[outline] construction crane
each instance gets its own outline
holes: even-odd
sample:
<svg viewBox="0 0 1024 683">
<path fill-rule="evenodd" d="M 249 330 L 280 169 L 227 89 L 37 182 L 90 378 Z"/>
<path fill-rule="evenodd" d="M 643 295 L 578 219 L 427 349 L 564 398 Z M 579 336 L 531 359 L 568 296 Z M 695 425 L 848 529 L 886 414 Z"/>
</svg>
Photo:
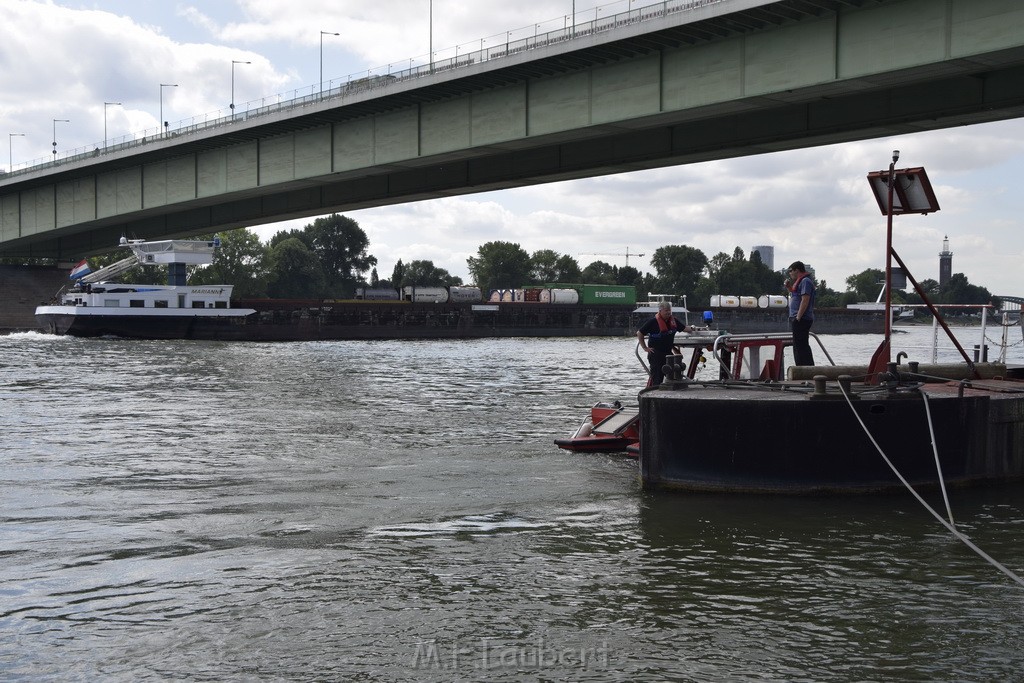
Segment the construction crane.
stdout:
<svg viewBox="0 0 1024 683">
<path fill-rule="evenodd" d="M 625 266 L 629 267 L 629 257 L 633 256 L 641 258 L 646 254 L 642 253 L 630 253 L 629 249 L 627 246 L 625 253 L 594 253 L 578 254 L 581 256 L 608 256 L 625 257 Z"/>
</svg>

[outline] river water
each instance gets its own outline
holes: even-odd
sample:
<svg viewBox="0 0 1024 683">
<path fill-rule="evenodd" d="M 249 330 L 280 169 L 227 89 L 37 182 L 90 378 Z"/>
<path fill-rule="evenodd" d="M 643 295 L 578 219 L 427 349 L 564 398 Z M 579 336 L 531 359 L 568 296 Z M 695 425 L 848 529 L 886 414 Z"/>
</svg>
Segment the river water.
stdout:
<svg viewBox="0 0 1024 683">
<path fill-rule="evenodd" d="M 632 342 L 623 338 L 250 344 L 89 340 L 17 333 L 0 339 L 0 679 L 7 681 L 280 680 L 706 681 L 711 680 L 1019 680 L 1024 667 L 1024 591 L 956 540 L 908 495 L 808 498 L 647 493 L 638 484 L 636 462 L 620 456 L 563 453 L 551 441 L 572 431 L 596 399 L 633 401 L 640 384 Z M 958 527 L 988 553 L 1018 573 L 1024 572 L 1024 500 L 1020 486 L 950 492 Z M 823 337 L 837 362 L 866 362 L 877 336 Z M 895 335 L 896 342 L 926 343 L 930 327 Z M 1019 328 L 1012 328 L 1010 361 L 1024 362 Z"/>
</svg>

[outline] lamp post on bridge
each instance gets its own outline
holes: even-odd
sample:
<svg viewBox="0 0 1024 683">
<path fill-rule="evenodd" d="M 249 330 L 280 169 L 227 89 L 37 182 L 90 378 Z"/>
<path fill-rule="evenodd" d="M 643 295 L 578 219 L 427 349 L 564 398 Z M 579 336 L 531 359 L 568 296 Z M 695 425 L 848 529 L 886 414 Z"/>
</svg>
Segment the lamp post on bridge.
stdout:
<svg viewBox="0 0 1024 683">
<path fill-rule="evenodd" d="M 251 64 L 251 61 L 232 60 L 231 65 L 231 99 L 230 106 L 231 118 L 234 119 L 235 110 L 234 95 L 234 68 L 236 64 Z"/>
<path fill-rule="evenodd" d="M 21 136 L 23 137 L 27 135 L 23 133 L 9 133 L 9 163 L 8 172 L 13 172 L 13 153 L 12 151 L 13 145 L 12 141 L 14 136 Z"/>
<path fill-rule="evenodd" d="M 164 136 L 167 125 L 163 118 L 163 89 L 166 87 L 178 87 L 178 84 L 165 84 L 161 83 L 160 86 L 160 137 Z"/>
<path fill-rule="evenodd" d="M 340 33 L 334 32 L 328 32 L 321 30 L 320 33 L 320 65 L 318 89 L 318 93 L 322 93 L 323 77 L 323 35 L 340 36 Z"/>
<path fill-rule="evenodd" d="M 104 138 L 103 145 L 105 149 L 107 146 L 107 106 L 122 106 L 122 102 L 104 102 Z"/>
<path fill-rule="evenodd" d="M 52 152 L 54 156 L 54 160 L 56 163 L 57 155 L 56 129 L 56 122 L 66 122 L 70 123 L 70 120 L 58 119 L 53 119 L 53 140 L 52 144 L 53 148 Z"/>
</svg>

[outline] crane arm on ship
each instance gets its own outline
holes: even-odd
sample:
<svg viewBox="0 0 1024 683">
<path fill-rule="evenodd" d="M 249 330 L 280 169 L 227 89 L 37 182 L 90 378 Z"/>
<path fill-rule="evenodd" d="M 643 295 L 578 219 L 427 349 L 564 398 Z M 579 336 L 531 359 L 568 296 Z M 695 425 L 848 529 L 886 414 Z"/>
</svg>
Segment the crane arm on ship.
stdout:
<svg viewBox="0 0 1024 683">
<path fill-rule="evenodd" d="M 140 264 L 141 262 L 138 256 L 133 253 L 132 255 L 88 274 L 79 279 L 79 282 L 85 284 L 93 284 L 111 278 L 124 272 Z"/>
</svg>

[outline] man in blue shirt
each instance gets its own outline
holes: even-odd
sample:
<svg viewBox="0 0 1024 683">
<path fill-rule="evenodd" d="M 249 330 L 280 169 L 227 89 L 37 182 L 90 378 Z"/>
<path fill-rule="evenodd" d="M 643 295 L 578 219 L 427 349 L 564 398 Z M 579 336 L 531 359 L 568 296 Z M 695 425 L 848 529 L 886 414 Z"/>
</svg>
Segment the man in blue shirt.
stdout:
<svg viewBox="0 0 1024 683">
<path fill-rule="evenodd" d="M 809 334 L 814 318 L 814 310 L 815 288 L 812 277 L 806 272 L 806 268 L 803 262 L 797 261 L 789 266 L 786 287 L 791 293 L 789 304 L 789 319 L 791 327 L 793 342 L 794 364 L 798 366 L 807 366 L 814 365 L 813 355 L 809 342 Z"/>
</svg>

